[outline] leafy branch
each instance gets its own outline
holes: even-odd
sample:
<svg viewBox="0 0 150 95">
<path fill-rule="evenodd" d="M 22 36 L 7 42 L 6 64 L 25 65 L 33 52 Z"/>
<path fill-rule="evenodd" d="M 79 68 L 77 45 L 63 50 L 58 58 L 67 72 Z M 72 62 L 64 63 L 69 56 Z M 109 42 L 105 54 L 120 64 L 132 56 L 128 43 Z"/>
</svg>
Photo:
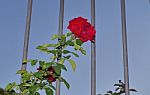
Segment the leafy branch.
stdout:
<svg viewBox="0 0 150 95">
<path fill-rule="evenodd" d="M 125 93 L 125 85 L 120 79 L 118 84 L 114 84 L 115 88 L 116 87 L 115 91 L 110 91 L 112 90 L 107 91 L 107 93 L 105 94 L 104 95 L 117 95 L 121 95 Z M 129 89 L 130 93 L 132 91 L 133 92 L 137 92 L 137 90 L 133 89 Z M 104 94 L 99 94 L 97 95 L 102 95 Z"/>
<path fill-rule="evenodd" d="M 76 69 L 76 64 L 74 60 L 73 61 L 72 56 L 76 57 L 80 57 L 79 56 L 76 52 L 76 51 L 80 51 L 83 55 L 86 55 L 86 52 L 82 47 L 83 42 L 80 40 L 73 37 L 71 32 L 67 33 L 62 35 L 60 40 L 55 42 L 58 42 L 52 44 L 50 43 L 37 46 L 37 48 L 36 49 L 47 54 L 51 54 L 51 56 L 50 61 L 47 62 L 43 60 L 37 60 L 39 59 L 34 60 L 32 59 L 28 60 L 24 60 L 24 62 L 28 64 L 29 64 L 30 62 L 31 66 L 36 66 L 37 63 L 40 66 L 38 67 L 36 72 L 29 72 L 25 70 L 18 70 L 16 74 L 20 74 L 22 79 L 22 81 L 20 84 L 14 83 L 16 82 L 10 83 L 5 87 L 6 92 L 12 92 L 16 93 L 19 92 L 19 94 L 24 95 L 40 95 L 39 91 L 41 90 L 45 90 L 45 93 L 48 95 L 53 95 L 53 91 L 55 90 L 55 86 L 53 86 L 53 82 L 57 81 L 55 80 L 57 79 L 64 83 L 69 90 L 70 86 L 69 84 L 60 74 L 62 70 L 67 71 L 67 69 L 64 63 L 66 62 L 64 61 L 68 61 L 68 64 L 69 62 L 71 66 L 73 71 L 77 70 Z M 53 35 L 52 38 L 52 40 L 54 40 L 58 39 L 58 35 Z M 69 47 L 73 47 L 74 49 L 74 51 L 72 51 L 68 50 Z"/>
</svg>

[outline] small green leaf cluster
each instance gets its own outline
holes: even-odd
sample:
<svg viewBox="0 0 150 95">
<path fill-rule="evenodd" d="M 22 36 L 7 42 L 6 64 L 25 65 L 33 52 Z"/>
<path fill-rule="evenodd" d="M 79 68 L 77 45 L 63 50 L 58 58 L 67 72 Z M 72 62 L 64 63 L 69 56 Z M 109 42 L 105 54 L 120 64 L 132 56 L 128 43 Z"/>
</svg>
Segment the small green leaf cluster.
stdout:
<svg viewBox="0 0 150 95">
<path fill-rule="evenodd" d="M 71 59 L 72 55 L 76 57 L 79 57 L 79 55 L 75 52 L 79 51 L 84 55 L 86 55 L 86 51 L 84 50 L 82 46 L 83 42 L 79 39 L 74 38 L 74 37 L 71 32 L 67 32 L 69 33 L 63 34 L 60 38 L 58 35 L 54 35 L 52 36 L 52 40 L 54 40 L 58 39 L 58 42 L 54 44 L 44 44 L 37 47 L 37 49 L 48 54 L 52 54 L 52 58 L 51 56 L 52 62 L 55 62 L 56 61 L 56 59 L 59 64 L 64 64 L 65 61 L 68 61 L 71 65 L 74 72 L 76 68 L 76 64 L 75 62 L 72 58 Z M 68 47 L 73 47 L 74 49 L 74 51 L 72 51 L 68 50 Z"/>
<path fill-rule="evenodd" d="M 105 95 L 121 95 L 125 93 L 125 85 L 120 79 L 118 84 L 114 84 L 114 85 L 116 88 L 114 92 L 110 90 L 106 92 L 108 93 L 104 94 Z M 129 89 L 129 91 L 136 92 L 138 92 L 134 89 Z M 103 94 L 99 94 L 97 95 L 101 95 Z"/>
<path fill-rule="evenodd" d="M 19 91 L 19 95 L 40 95 L 39 91 L 41 90 L 45 90 L 46 95 L 53 95 L 54 89 L 55 91 L 55 86 L 53 86 L 53 82 L 56 82 L 54 81 L 50 81 L 47 76 L 53 75 L 54 80 L 59 80 L 59 81 L 64 83 L 69 90 L 70 86 L 68 82 L 61 76 L 61 72 L 62 70 L 67 71 L 67 69 L 64 63 L 66 62 L 64 61 L 68 61 L 68 64 L 69 62 L 71 66 L 73 71 L 75 71 L 76 67 L 76 63 L 75 62 L 72 58 L 72 56 L 76 57 L 80 57 L 79 56 L 76 52 L 76 51 L 80 51 L 83 55 L 86 55 L 86 51 L 84 50 L 82 46 L 83 42 L 81 40 L 77 39 L 74 36 L 73 37 L 71 32 L 68 33 L 61 35 L 63 36 L 54 35 L 52 36 L 52 40 L 54 40 L 58 39 L 57 43 L 51 44 L 45 44 L 37 46 L 36 50 L 37 49 L 47 54 L 51 54 L 51 57 L 49 61 L 48 62 L 41 60 L 36 59 L 36 60 L 31 59 L 29 60 L 24 60 L 23 63 L 31 64 L 31 66 L 36 66 L 37 63 L 39 66 L 38 70 L 34 72 L 29 72 L 25 70 L 19 70 L 18 69 L 17 74 L 20 74 L 22 79 L 20 84 L 16 84 L 15 82 L 11 83 L 8 84 L 5 89 L 8 92 L 15 92 Z M 72 51 L 68 50 L 68 47 L 73 47 L 74 51 Z M 49 71 L 49 68 L 53 68 L 54 69 L 53 73 Z M 16 95 L 18 95 L 17 93 Z"/>
<path fill-rule="evenodd" d="M 14 93 L 16 92 L 13 90 L 9 92 L 8 92 L 2 88 L 0 88 L 0 95 L 19 95 L 18 93 Z"/>
<path fill-rule="evenodd" d="M 28 72 L 25 70 L 19 70 L 18 69 L 17 74 L 21 74 L 22 80 L 23 81 L 19 84 L 14 83 L 16 82 L 10 83 L 6 86 L 6 90 L 7 92 L 11 92 L 12 90 L 15 91 L 19 90 L 20 94 L 19 92 L 19 95 L 39 95 L 41 94 L 37 91 L 41 90 L 45 90 L 45 92 L 49 94 L 46 95 L 53 95 L 53 90 L 55 90 L 55 87 L 53 87 L 52 83 L 51 83 L 44 78 L 44 76 L 46 73 L 44 68 L 43 70 L 35 72 Z"/>
</svg>

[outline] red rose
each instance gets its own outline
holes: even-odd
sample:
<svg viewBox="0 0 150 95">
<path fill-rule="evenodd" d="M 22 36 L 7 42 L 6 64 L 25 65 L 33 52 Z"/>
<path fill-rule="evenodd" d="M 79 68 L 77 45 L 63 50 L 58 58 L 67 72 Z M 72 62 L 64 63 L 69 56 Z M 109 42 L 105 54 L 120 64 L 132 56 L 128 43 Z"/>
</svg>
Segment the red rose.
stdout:
<svg viewBox="0 0 150 95">
<path fill-rule="evenodd" d="M 88 37 L 87 32 L 82 32 L 80 35 L 79 39 L 83 42 L 87 42 L 88 41 Z"/>
<path fill-rule="evenodd" d="M 77 18 L 72 19 L 74 20 L 69 21 L 69 24 L 68 29 L 70 29 L 74 35 L 75 34 L 77 36 L 79 36 L 82 31 L 83 24 L 87 22 L 87 19 L 81 18 L 83 17 L 79 17 Z"/>
<path fill-rule="evenodd" d="M 48 68 L 47 71 L 48 71 L 48 75 L 42 77 L 47 78 L 47 80 L 49 80 L 51 82 L 55 82 L 56 81 L 56 77 L 54 77 L 54 73 L 55 71 L 53 67 L 52 66 Z M 40 68 L 37 68 L 37 70 L 42 70 L 42 67 L 38 67 Z"/>
<path fill-rule="evenodd" d="M 52 74 L 54 73 L 54 68 L 52 66 L 48 68 L 49 73 Z"/>
<path fill-rule="evenodd" d="M 53 67 L 52 66 L 48 68 L 49 74 L 47 77 L 50 82 L 55 82 L 56 81 L 56 77 L 54 77 L 54 73 L 55 71 Z"/>
<path fill-rule="evenodd" d="M 51 82 L 55 82 L 56 80 L 56 79 L 53 75 L 49 75 L 48 78 L 49 81 Z"/>
<path fill-rule="evenodd" d="M 91 41 L 93 41 L 95 36 L 96 31 L 95 31 L 94 27 L 92 27 L 87 30 L 88 39 Z"/>
<path fill-rule="evenodd" d="M 82 31 L 84 32 L 88 31 L 89 28 L 91 28 L 91 24 L 87 22 L 83 24 L 83 28 Z"/>
<path fill-rule="evenodd" d="M 78 38 L 83 42 L 87 42 L 88 40 L 93 41 L 95 36 L 96 31 L 95 30 L 93 26 L 87 21 L 88 20 L 81 17 L 77 17 L 79 18 L 75 18 L 70 21 L 69 20 L 69 24 L 68 29 L 70 29 L 70 31 L 74 34 L 76 38 Z"/>
</svg>

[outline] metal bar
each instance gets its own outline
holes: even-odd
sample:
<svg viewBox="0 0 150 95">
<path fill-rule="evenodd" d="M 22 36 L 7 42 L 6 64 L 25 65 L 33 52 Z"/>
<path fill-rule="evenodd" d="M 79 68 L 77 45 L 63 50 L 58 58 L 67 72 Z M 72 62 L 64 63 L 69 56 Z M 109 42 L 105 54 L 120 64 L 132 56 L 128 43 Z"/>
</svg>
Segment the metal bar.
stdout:
<svg viewBox="0 0 150 95">
<path fill-rule="evenodd" d="M 63 26 L 64 12 L 64 0 L 60 0 L 60 6 L 59 19 L 59 26 L 58 37 L 58 41 L 62 40 L 61 39 L 61 35 L 63 34 Z M 60 95 L 60 82 L 57 78 L 56 83 L 56 95 Z M 56 59 L 59 61 L 60 59 L 61 58 Z M 62 47 L 58 48 L 61 49 L 61 48 Z M 61 55 L 58 56 L 61 57 Z"/>
<path fill-rule="evenodd" d="M 123 57 L 124 71 L 124 76 L 125 90 L 125 95 L 130 95 L 129 86 L 129 78 L 128 63 L 128 55 L 127 44 L 127 40 L 126 25 L 126 21 L 125 6 L 125 0 L 121 0 L 121 12 L 122 26 L 122 38 L 123 52 Z"/>
<path fill-rule="evenodd" d="M 21 68 L 22 70 L 26 70 L 27 63 L 25 62 L 23 62 L 25 60 L 27 60 L 28 52 L 29 39 L 30 29 L 31 18 L 32 10 L 32 0 L 28 0 L 28 5 L 27 12 L 26 25 L 25 33 L 24 40 L 24 41 L 23 53 L 22 63 L 22 67 Z"/>
<path fill-rule="evenodd" d="M 95 42 L 91 42 L 91 95 L 96 95 L 96 43 L 95 44 L 96 41 L 95 37 L 94 40 L 95 38 Z M 95 0 L 91 0 L 91 23 L 95 28 Z"/>
<path fill-rule="evenodd" d="M 59 29 L 58 34 L 60 40 L 62 33 L 63 35 L 63 26 L 64 12 L 64 0 L 60 0 L 60 5 L 59 18 Z"/>
</svg>

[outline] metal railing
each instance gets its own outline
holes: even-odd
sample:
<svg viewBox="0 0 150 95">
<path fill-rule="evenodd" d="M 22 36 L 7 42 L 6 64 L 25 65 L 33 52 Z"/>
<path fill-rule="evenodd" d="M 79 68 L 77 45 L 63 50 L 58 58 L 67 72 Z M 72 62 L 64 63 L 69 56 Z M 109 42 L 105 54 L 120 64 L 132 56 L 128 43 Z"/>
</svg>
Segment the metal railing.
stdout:
<svg viewBox="0 0 150 95">
<path fill-rule="evenodd" d="M 91 42 L 91 95 L 96 95 L 96 40 L 94 37 L 95 42 Z M 91 0 L 91 23 L 95 28 L 95 0 Z"/>
<path fill-rule="evenodd" d="M 27 63 L 23 61 L 26 60 L 27 60 L 28 52 L 29 39 L 30 31 L 31 18 L 32 10 L 32 3 L 33 1 L 32 0 L 28 0 L 28 6 L 27 11 L 26 24 L 25 32 L 24 41 L 23 53 L 22 64 L 21 70 L 26 70 Z"/>
<path fill-rule="evenodd" d="M 125 91 L 125 95 L 130 95 L 129 90 L 129 79 L 128 62 L 127 40 L 126 27 L 126 23 L 125 6 L 125 0 L 121 0 L 121 12 L 122 28 L 122 37 L 123 53 L 123 57 L 124 71 L 124 75 Z M 28 52 L 29 39 L 30 29 L 31 20 L 32 8 L 32 2 L 33 2 L 32 0 L 28 0 L 27 19 L 26 17 L 26 26 L 24 40 L 23 55 L 22 62 L 22 66 L 21 68 L 22 70 L 26 70 L 27 63 L 25 62 L 23 62 L 25 60 L 27 60 Z M 91 42 L 91 95 L 96 95 L 96 39 L 94 37 L 95 41 L 95 42 Z M 58 41 L 60 41 L 61 37 L 61 36 L 63 33 L 63 27 L 64 11 L 64 0 L 60 0 L 60 4 L 59 17 L 59 25 L 58 34 L 59 38 L 58 36 Z M 91 23 L 95 28 L 95 0 L 91 0 Z M 60 81 L 58 80 L 56 80 L 56 95 L 60 95 Z M 59 59 L 58 60 L 59 62 Z"/>
<path fill-rule="evenodd" d="M 64 0 L 60 0 L 60 5 L 59 18 L 59 26 L 58 37 L 58 41 L 62 40 L 61 39 L 61 37 L 63 33 L 63 26 L 64 12 Z M 61 84 L 59 80 L 57 78 L 56 83 L 56 95 L 60 95 L 60 84 Z M 59 57 L 57 60 L 59 61 Z M 62 47 L 58 48 L 61 49 L 61 48 Z M 58 56 L 61 57 L 61 55 Z"/>
<path fill-rule="evenodd" d="M 129 78 L 128 63 L 128 53 L 127 44 L 127 40 L 126 25 L 126 21 L 125 6 L 125 0 L 121 0 L 121 13 L 122 27 L 122 38 L 123 52 L 123 57 L 124 71 L 124 76 L 125 90 L 125 95 L 130 95 L 129 86 Z"/>
</svg>

